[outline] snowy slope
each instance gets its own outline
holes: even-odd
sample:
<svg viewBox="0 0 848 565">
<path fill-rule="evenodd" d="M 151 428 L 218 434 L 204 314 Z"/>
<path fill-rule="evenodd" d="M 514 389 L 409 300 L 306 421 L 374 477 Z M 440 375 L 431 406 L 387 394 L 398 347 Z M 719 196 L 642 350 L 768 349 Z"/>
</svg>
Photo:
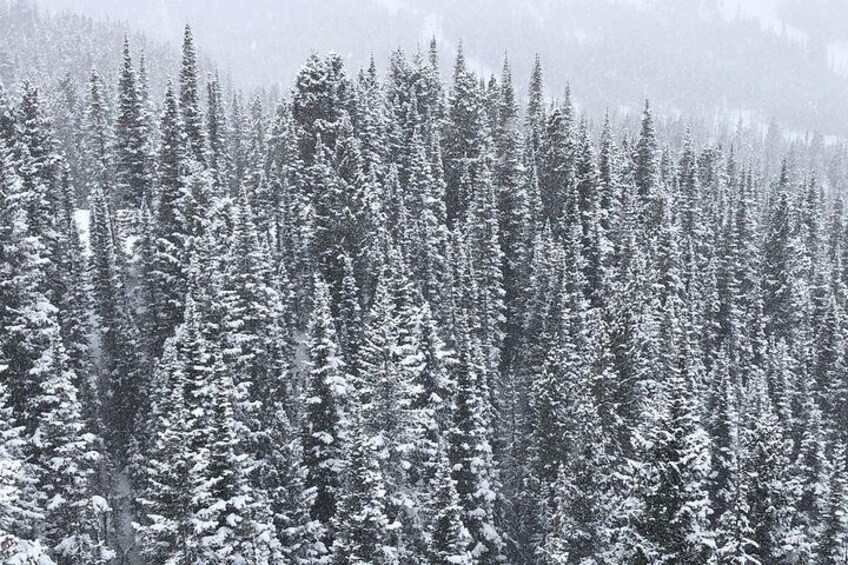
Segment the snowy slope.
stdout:
<svg viewBox="0 0 848 565">
<path fill-rule="evenodd" d="M 87 253 L 90 251 L 90 210 L 82 209 L 77 209 L 75 212 L 75 219 L 83 246 Z"/>
</svg>

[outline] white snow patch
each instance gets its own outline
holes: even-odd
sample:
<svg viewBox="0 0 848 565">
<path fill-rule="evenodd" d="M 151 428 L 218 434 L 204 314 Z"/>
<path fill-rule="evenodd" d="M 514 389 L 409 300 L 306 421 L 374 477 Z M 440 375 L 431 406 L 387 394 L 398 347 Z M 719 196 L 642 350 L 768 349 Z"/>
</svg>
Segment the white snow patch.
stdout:
<svg viewBox="0 0 848 565">
<path fill-rule="evenodd" d="M 129 235 L 124 238 L 124 253 L 128 256 L 132 256 L 136 244 L 140 238 L 135 235 Z"/>
<path fill-rule="evenodd" d="M 80 209 L 75 209 L 75 220 L 82 244 L 86 253 L 90 250 L 90 210 Z"/>
<path fill-rule="evenodd" d="M 104 498 L 98 495 L 94 495 L 91 500 L 93 510 L 98 514 L 105 514 L 111 511 L 108 501 Z"/>
</svg>

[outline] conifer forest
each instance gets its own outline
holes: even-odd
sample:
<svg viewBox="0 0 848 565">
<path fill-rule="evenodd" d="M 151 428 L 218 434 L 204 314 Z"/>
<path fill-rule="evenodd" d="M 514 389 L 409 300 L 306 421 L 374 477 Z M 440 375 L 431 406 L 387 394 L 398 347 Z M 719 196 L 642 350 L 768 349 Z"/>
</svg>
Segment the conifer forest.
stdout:
<svg viewBox="0 0 848 565">
<path fill-rule="evenodd" d="M 111 27 L 4 8 L 5 25 L 65 34 L 70 40 L 31 59 L 0 52 L 0 310 L 0 562 L 18 565 L 848 565 L 848 175 L 848 143 L 824 135 L 788 136 L 778 126 L 710 128 L 637 99 L 629 113 L 584 111 L 579 89 L 549 89 L 544 57 L 511 51 L 490 77 L 461 44 L 431 43 L 378 55 L 360 69 L 335 52 L 303 52 L 301 70 L 279 92 L 242 90 L 202 54 L 189 24 L 173 54 Z M 512 75 L 512 59 L 533 62 L 530 76 Z M 115 62 L 80 56 L 108 44 Z M 77 63 L 46 74 L 42 65 L 59 59 Z"/>
</svg>

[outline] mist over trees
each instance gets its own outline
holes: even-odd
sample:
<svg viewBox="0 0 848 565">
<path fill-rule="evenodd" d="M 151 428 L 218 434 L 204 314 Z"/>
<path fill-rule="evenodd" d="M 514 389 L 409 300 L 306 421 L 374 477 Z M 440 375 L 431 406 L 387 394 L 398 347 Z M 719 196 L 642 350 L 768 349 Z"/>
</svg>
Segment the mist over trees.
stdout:
<svg viewBox="0 0 848 565">
<path fill-rule="evenodd" d="M 534 53 L 539 53 L 546 63 L 549 93 L 561 96 L 568 83 L 573 87 L 577 106 L 595 116 L 624 107 L 633 114 L 639 111 L 637 100 L 649 97 L 662 115 L 675 113 L 712 122 L 716 114 L 733 127 L 739 116 L 766 124 L 773 118 L 800 136 L 816 130 L 829 135 L 846 135 L 848 124 L 841 109 L 848 94 L 848 28 L 841 0 L 499 0 L 470 0 L 459 3 L 448 0 L 324 0 L 315 4 L 291 0 L 256 0 L 235 3 L 198 0 L 143 3 L 115 0 L 51 0 L 41 3 L 42 11 L 70 10 L 101 19 L 126 20 L 158 41 L 179 42 L 184 21 L 194 22 L 201 46 L 241 85 L 251 88 L 280 84 L 286 91 L 308 52 L 333 50 L 341 54 L 350 68 L 367 66 L 370 53 L 384 69 L 391 51 L 400 45 L 409 52 L 426 47 L 432 35 L 439 38 L 443 73 L 449 73 L 454 49 L 462 41 L 469 56 L 469 67 L 485 76 L 499 71 L 505 50 L 513 54 L 519 97 L 523 99 Z"/>
<path fill-rule="evenodd" d="M 571 90 L 551 90 L 546 57 L 511 52 L 492 76 L 477 75 L 463 46 L 444 64 L 438 40 L 417 51 L 392 50 L 386 66 L 352 67 L 337 53 L 307 55 L 285 95 L 237 90 L 204 62 L 188 24 L 175 66 L 164 48 L 161 60 L 112 26 L 88 28 L 79 19 L 11 13 L 36 26 L 27 33 L 59 42 L 38 50 L 79 66 L 103 59 L 107 67 L 58 70 L 46 62 L 20 64 L 0 90 L 0 561 L 16 564 L 296 564 L 300 565 L 841 564 L 848 554 L 846 306 L 848 278 L 848 224 L 845 217 L 846 145 L 817 135 L 792 140 L 777 126 L 690 130 L 681 117 L 663 117 L 651 101 L 641 101 L 634 120 L 590 112 L 576 105 Z M 89 48 L 66 52 L 58 21 L 81 24 Z M 518 57 L 531 63 L 525 78 L 512 71 Z M 98 54 L 118 34 L 118 52 Z"/>
</svg>

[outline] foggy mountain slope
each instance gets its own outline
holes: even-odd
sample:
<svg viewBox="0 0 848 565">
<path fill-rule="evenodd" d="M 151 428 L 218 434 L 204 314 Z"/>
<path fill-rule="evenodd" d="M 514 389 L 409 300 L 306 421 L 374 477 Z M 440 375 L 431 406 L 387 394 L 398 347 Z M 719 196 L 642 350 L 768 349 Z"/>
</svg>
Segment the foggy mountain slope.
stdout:
<svg viewBox="0 0 848 565">
<path fill-rule="evenodd" d="M 99 21 L 78 14 L 67 12 L 52 14 L 42 9 L 40 5 L 30 2 L 1 0 L 0 5 L 0 81 L 9 88 L 26 79 L 42 84 L 50 84 L 66 78 L 86 77 L 93 68 L 107 76 L 114 76 L 120 67 L 122 42 L 126 33 L 139 51 L 144 50 L 147 57 L 162 62 L 149 69 L 152 92 L 158 96 L 162 91 L 168 74 L 176 70 L 179 61 L 176 49 L 162 42 L 147 41 L 144 35 L 131 26 L 111 21 Z"/>
<path fill-rule="evenodd" d="M 196 24 L 199 45 L 230 71 L 237 83 L 249 88 L 277 83 L 288 84 L 310 51 L 336 50 L 355 68 L 366 63 L 371 52 L 378 54 L 378 64 L 384 69 L 387 53 L 399 45 L 410 52 L 434 35 L 442 39 L 443 70 L 449 73 L 455 46 L 462 39 L 470 63 L 485 76 L 501 67 L 504 49 L 514 54 L 512 64 L 520 85 L 526 84 L 534 51 L 541 54 L 551 91 L 558 94 L 570 81 L 580 105 L 593 112 L 624 107 L 631 109 L 640 99 L 650 96 L 661 110 L 712 117 L 718 111 L 731 121 L 738 115 L 755 116 L 765 123 L 773 117 L 798 133 L 815 130 L 838 135 L 848 134 L 848 117 L 839 111 L 848 94 L 848 77 L 832 70 L 844 67 L 848 54 L 840 26 L 828 17 L 828 1 L 761 0 L 753 2 L 707 0 L 687 2 L 670 1 L 504 0 L 494 4 L 481 0 L 458 3 L 442 0 L 385 0 L 305 2 L 301 0 L 232 2 L 192 0 L 135 3 L 107 0 L 46 0 L 40 4 L 47 10 L 75 10 L 95 17 L 126 19 L 156 39 L 177 42 L 186 19 Z"/>
</svg>

